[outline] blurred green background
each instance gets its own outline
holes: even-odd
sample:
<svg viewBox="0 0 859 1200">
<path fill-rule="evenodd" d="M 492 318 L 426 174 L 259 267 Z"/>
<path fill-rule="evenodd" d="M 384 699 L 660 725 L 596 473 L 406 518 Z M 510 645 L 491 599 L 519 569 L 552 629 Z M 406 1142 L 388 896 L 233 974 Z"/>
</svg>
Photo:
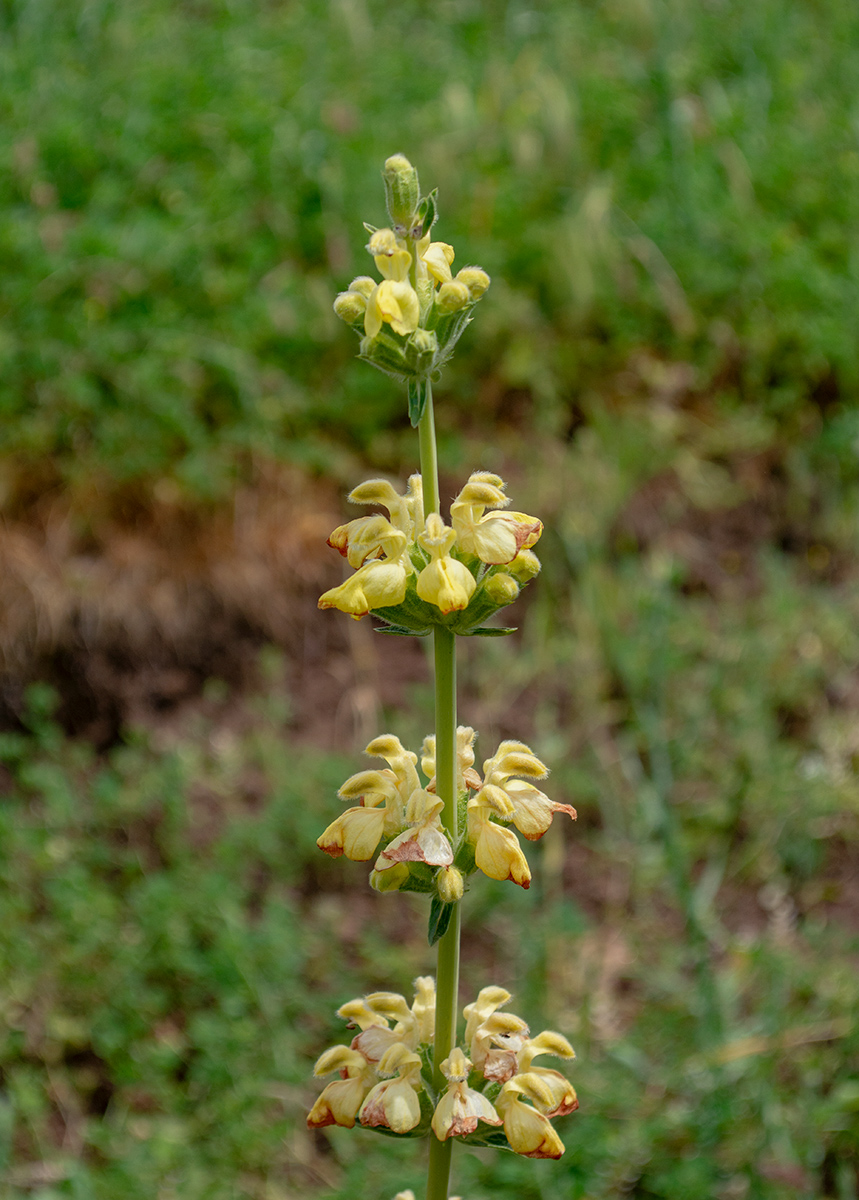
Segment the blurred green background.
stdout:
<svg viewBox="0 0 859 1200">
<path fill-rule="evenodd" d="M 324 539 L 347 511 L 341 496 L 368 473 L 406 479 L 418 457 L 399 388 L 355 359 L 356 341 L 331 313 L 332 296 L 369 267 L 362 222 L 384 223 L 379 168 L 390 152 L 405 151 L 441 197 L 440 235 L 494 282 L 436 393 L 447 495 L 478 465 L 507 477 L 515 506 L 544 518 L 543 575 L 516 611 L 516 637 L 463 648 L 461 719 L 480 729 L 479 761 L 505 736 L 524 737 L 553 766 L 551 796 L 577 806 L 580 819 L 529 850 L 536 881 L 527 895 L 490 883 L 470 893 L 465 921 L 463 1003 L 491 980 L 516 993 L 515 1010 L 572 1038 L 581 1111 L 559 1123 L 568 1152 L 558 1164 L 459 1152 L 454 1187 L 468 1200 L 857 1198 L 859 1190 L 859 1046 L 856 975 L 859 946 L 859 404 L 859 11 L 850 0 L 567 0 L 547 3 L 222 0 L 0 0 L 0 656 L 0 1197 L 88 1200 L 374 1200 L 422 1183 L 421 1150 L 361 1131 L 306 1132 L 313 1059 L 344 1034 L 332 1012 L 343 1000 L 380 985 L 403 990 L 432 964 L 419 903 L 369 892 L 364 867 L 325 860 L 314 846 L 367 739 L 385 728 L 416 744 L 431 722 L 423 648 L 314 609 L 317 592 L 340 578 Z"/>
</svg>

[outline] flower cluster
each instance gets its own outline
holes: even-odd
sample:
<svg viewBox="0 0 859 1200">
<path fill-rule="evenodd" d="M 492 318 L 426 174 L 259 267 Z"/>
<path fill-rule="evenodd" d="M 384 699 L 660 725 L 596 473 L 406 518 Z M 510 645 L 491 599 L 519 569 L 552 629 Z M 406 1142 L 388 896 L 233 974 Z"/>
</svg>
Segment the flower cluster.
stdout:
<svg viewBox="0 0 859 1200">
<path fill-rule="evenodd" d="M 358 1031 L 349 1046 L 339 1045 L 325 1051 L 314 1066 L 317 1077 L 338 1072 L 340 1077 L 326 1085 L 306 1120 L 311 1129 L 334 1124 L 349 1127 L 359 1124 L 403 1135 L 424 1136 L 431 1130 L 440 1141 L 455 1137 L 472 1144 L 502 1146 L 531 1158 L 559 1158 L 565 1150 L 551 1119 L 570 1114 L 579 1107 L 573 1087 L 559 1071 L 532 1064 L 543 1054 L 570 1060 L 576 1056 L 568 1041 L 561 1034 L 547 1030 L 532 1038 L 526 1023 L 519 1017 L 501 1010 L 513 997 L 500 986 L 483 987 L 475 1001 L 464 1008 L 465 1030 L 463 1047 L 456 1046 L 440 1066 L 447 1085 L 440 1093 L 433 1087 L 431 1057 L 435 1023 L 435 990 L 431 976 L 415 980 L 415 997 L 411 1007 L 400 993 L 378 992 L 346 1003 L 337 1012 Z"/>
<path fill-rule="evenodd" d="M 384 173 L 391 228 L 365 227 L 371 235 L 367 247 L 382 280 L 360 275 L 334 301 L 334 312 L 362 335 L 360 356 L 382 371 L 401 380 L 427 378 L 444 364 L 471 318 L 472 309 L 489 287 L 490 278 L 480 267 L 466 266 L 454 276 L 450 268 L 456 254 L 451 244 L 432 240 L 431 229 L 437 217 L 435 193 L 421 199 L 416 171 L 403 155 L 394 155 L 386 161 Z"/>
<path fill-rule="evenodd" d="M 537 518 L 509 510 L 504 481 L 490 472 L 474 472 L 450 506 L 450 526 L 435 512 L 424 518 L 421 476 L 413 474 L 403 495 L 384 479 L 371 480 L 354 489 L 348 497 L 351 503 L 385 507 L 389 516 L 376 513 L 350 521 L 334 530 L 327 541 L 343 555 L 356 572 L 344 583 L 322 594 L 319 608 L 336 608 L 358 619 L 372 611 L 387 621 L 391 631 L 423 635 L 435 624 L 445 625 L 457 633 L 499 633 L 481 626 L 488 617 L 516 599 L 521 588 L 540 571 L 540 563 L 532 549 L 541 536 L 543 525 Z"/>
<path fill-rule="evenodd" d="M 435 737 L 425 738 L 420 767 L 428 782 L 423 786 L 417 771 L 417 754 L 405 749 L 395 735 L 380 735 L 366 747 L 367 754 L 386 760 L 388 768 L 362 771 L 348 779 L 339 790 L 340 798 L 357 802 L 327 827 L 316 844 L 333 858 L 343 855 L 361 863 L 376 858 L 369 882 L 380 892 L 400 890 L 432 893 L 447 904 L 462 898 L 465 878 L 477 869 L 495 880 L 510 880 L 528 889 L 532 875 L 512 825 L 528 840 L 538 840 L 548 829 L 557 811 L 576 817 L 575 808 L 551 800 L 530 781 L 545 779 L 549 769 L 522 742 L 502 741 L 494 755 L 483 763 L 483 777 L 473 768 L 475 731 L 469 727 L 457 728 L 457 830 L 445 830 L 441 824 L 442 802 L 435 793 Z"/>
</svg>

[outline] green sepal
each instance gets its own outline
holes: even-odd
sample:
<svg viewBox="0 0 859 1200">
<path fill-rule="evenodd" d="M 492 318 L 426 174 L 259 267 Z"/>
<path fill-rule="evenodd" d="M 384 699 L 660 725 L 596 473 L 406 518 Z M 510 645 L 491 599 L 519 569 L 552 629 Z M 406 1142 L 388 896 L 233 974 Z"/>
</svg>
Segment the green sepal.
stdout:
<svg viewBox="0 0 859 1200">
<path fill-rule="evenodd" d="M 459 793 L 457 797 L 457 806 L 456 810 L 457 816 L 457 839 L 463 834 L 467 826 L 467 818 L 468 790 Z"/>
<path fill-rule="evenodd" d="M 466 877 L 472 874 L 476 869 L 475 854 L 475 846 L 464 840 L 457 850 L 454 861 L 454 864 L 457 868 Z"/>
<path fill-rule="evenodd" d="M 447 931 L 455 907 L 454 903 L 445 902 L 436 896 L 432 900 L 428 926 L 428 943 L 431 948 Z"/>
<path fill-rule="evenodd" d="M 437 1100 L 437 1096 L 433 1085 L 434 1067 L 434 1048 L 432 1043 L 423 1043 L 415 1050 L 421 1058 L 422 1066 L 421 1070 L 422 1080 L 434 1109 Z"/>
<path fill-rule="evenodd" d="M 426 408 L 427 398 L 427 388 L 425 380 L 408 379 L 408 405 L 410 422 L 413 429 L 418 426 Z"/>
<path fill-rule="evenodd" d="M 505 636 L 511 634 L 516 631 L 517 627 L 479 627 L 465 632 L 460 636 L 473 636 L 496 637 Z"/>
<path fill-rule="evenodd" d="M 418 214 L 422 228 L 422 233 L 425 234 L 430 231 L 438 219 L 438 209 L 437 205 L 438 189 L 434 188 L 427 196 L 422 198 L 418 210 Z"/>
<path fill-rule="evenodd" d="M 473 1133 L 460 1138 L 461 1143 L 474 1146 L 504 1150 L 514 1153 L 505 1134 L 500 1130 L 480 1121 L 477 1130 Z"/>
<path fill-rule="evenodd" d="M 413 862 L 408 864 L 409 870 L 409 876 L 398 890 L 402 892 L 413 892 L 422 894 L 435 893 L 435 887 L 432 869 L 423 863 Z"/>
</svg>

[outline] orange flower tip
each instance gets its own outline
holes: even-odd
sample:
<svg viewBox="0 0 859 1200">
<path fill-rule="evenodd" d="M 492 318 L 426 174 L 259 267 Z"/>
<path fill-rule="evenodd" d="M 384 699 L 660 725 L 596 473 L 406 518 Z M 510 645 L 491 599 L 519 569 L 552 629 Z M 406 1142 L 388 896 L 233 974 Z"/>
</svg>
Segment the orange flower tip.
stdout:
<svg viewBox="0 0 859 1200">
<path fill-rule="evenodd" d="M 519 1151 L 520 1156 L 537 1159 L 560 1159 L 566 1150 L 562 1143 L 548 1147 L 544 1145 L 539 1147 L 535 1151 L 525 1152 Z"/>
<path fill-rule="evenodd" d="M 553 1119 L 557 1117 L 566 1116 L 578 1110 L 579 1106 L 578 1098 L 574 1097 L 569 1103 L 563 1104 L 551 1112 L 546 1114 L 549 1119 Z"/>
<path fill-rule="evenodd" d="M 307 1127 L 310 1129 L 318 1129 L 333 1125 L 339 1124 L 330 1109 L 326 1109 L 314 1118 L 313 1111 L 309 1114 L 306 1120 Z M 341 1122 L 339 1123 L 345 1127 L 350 1128 L 356 1123 L 352 1119 L 351 1123 Z"/>
</svg>

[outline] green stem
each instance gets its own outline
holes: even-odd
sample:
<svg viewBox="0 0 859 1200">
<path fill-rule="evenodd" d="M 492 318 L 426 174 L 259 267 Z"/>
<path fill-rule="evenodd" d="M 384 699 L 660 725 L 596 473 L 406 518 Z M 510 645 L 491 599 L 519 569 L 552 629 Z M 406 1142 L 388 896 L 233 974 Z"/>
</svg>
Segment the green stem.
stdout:
<svg viewBox="0 0 859 1200">
<path fill-rule="evenodd" d="M 436 742 L 436 790 L 444 805 L 442 821 L 453 842 L 457 835 L 456 682 L 456 635 L 438 625 L 434 631 Z M 438 955 L 435 1035 L 433 1069 L 434 1085 L 439 1094 L 445 1090 L 446 1082 L 440 1066 L 455 1046 L 458 1000 L 460 932 L 460 905 L 456 904 L 447 931 L 439 941 Z M 431 1134 L 426 1200 L 447 1200 L 451 1164 L 452 1138 L 441 1142 Z"/>
<path fill-rule="evenodd" d="M 444 627 L 436 626 L 434 632 L 436 769 L 436 790 L 443 803 L 442 822 L 454 842 L 457 836 L 456 681 L 456 636 Z M 446 1081 L 441 1071 L 441 1064 L 450 1054 L 455 1044 L 459 973 L 460 907 L 457 903 L 447 930 L 438 943 L 436 1014 L 433 1069 L 435 1090 L 440 1094 L 445 1090 Z M 431 386 L 428 379 L 418 385 L 425 391 L 423 412 L 418 427 L 425 513 L 439 512 L 438 462 Z M 452 1138 L 441 1142 L 431 1133 L 426 1200 L 448 1200 L 452 1152 Z"/>
<path fill-rule="evenodd" d="M 432 391 L 430 382 L 428 379 L 418 382 L 419 389 L 425 389 L 425 404 L 418 428 L 419 436 L 421 472 L 423 485 L 424 507 L 426 513 L 439 512 L 440 505 L 439 498 L 438 467 L 436 439 L 434 420 Z"/>
</svg>

